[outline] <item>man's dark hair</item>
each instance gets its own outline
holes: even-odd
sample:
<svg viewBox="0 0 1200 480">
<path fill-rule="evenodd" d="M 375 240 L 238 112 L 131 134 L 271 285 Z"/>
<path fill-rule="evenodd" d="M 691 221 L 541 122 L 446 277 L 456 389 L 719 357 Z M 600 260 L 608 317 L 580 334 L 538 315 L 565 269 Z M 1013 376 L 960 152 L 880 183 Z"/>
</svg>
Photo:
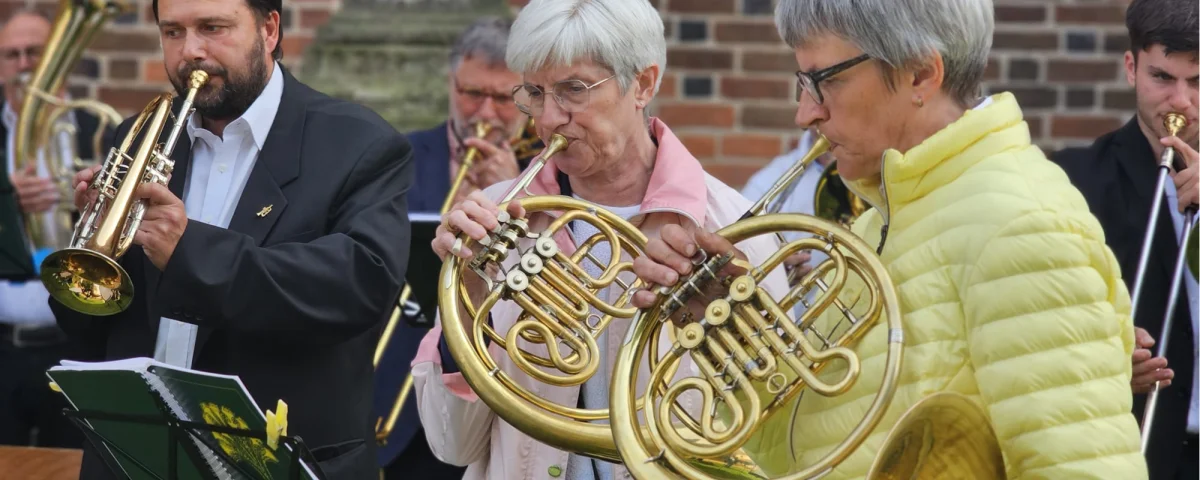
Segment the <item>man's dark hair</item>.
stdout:
<svg viewBox="0 0 1200 480">
<path fill-rule="evenodd" d="M 282 0 L 245 0 L 245 1 L 254 14 L 258 25 L 262 24 L 271 11 L 281 12 L 282 8 Z M 283 26 L 281 17 L 281 24 L 279 30 L 279 40 L 272 54 L 273 59 L 277 61 L 281 60 L 283 56 L 282 42 L 283 38 Z M 152 8 L 156 23 L 158 20 L 158 0 L 152 0 Z"/>
<path fill-rule="evenodd" d="M 1194 58 L 1200 55 L 1198 17 L 1200 13 L 1195 0 L 1132 0 L 1126 12 L 1126 25 L 1130 40 L 1130 48 L 1136 57 L 1139 52 L 1147 50 L 1156 45 L 1163 45 L 1165 55 L 1181 52 L 1192 54 Z"/>
</svg>

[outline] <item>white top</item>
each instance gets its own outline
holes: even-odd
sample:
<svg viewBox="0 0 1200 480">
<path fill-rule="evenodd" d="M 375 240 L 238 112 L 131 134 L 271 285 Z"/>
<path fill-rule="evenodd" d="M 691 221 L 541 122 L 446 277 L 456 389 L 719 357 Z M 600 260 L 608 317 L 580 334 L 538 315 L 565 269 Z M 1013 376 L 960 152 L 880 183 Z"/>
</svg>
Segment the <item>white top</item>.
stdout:
<svg viewBox="0 0 1200 480">
<path fill-rule="evenodd" d="M 229 123 L 220 137 L 201 126 L 198 115 L 192 115 L 185 127 L 192 144 L 192 154 L 183 199 L 188 219 L 223 228 L 228 227 L 241 194 L 274 121 L 283 93 L 283 79 L 277 62 L 273 67 L 270 79 L 258 97 L 239 118 Z M 156 341 L 154 359 L 172 365 L 185 368 L 191 368 L 197 326 L 162 316 Z"/>
<path fill-rule="evenodd" d="M 36 279 L 19 282 L 0 280 L 0 323 L 33 327 L 41 327 L 55 324 L 55 318 L 49 306 L 49 295 L 43 284 Z M 6 145 L 6 170 L 11 178 L 15 168 L 15 137 L 18 118 L 10 103 L 5 102 L 0 116 L 7 130 Z M 70 153 L 61 159 L 66 172 L 73 174 L 73 158 L 76 153 L 72 137 L 64 132 L 59 137 L 61 151 Z M 53 221 L 53 209 L 43 213 L 42 225 L 44 238 L 57 244 Z M 40 177 L 49 177 L 50 173 L 44 163 L 44 152 L 38 150 L 37 172 Z M 74 124 L 76 115 L 72 112 L 60 117 Z M 24 224 L 20 223 L 19 228 L 24 229 Z M 60 239 L 65 243 L 68 239 Z"/>
<path fill-rule="evenodd" d="M 1193 351 L 1193 375 L 1190 405 L 1187 420 L 1187 431 L 1194 434 L 1200 432 L 1200 345 L 1197 340 L 1197 336 L 1200 332 L 1200 322 L 1198 322 L 1197 310 L 1200 299 L 1197 295 L 1197 279 L 1192 274 L 1190 269 L 1185 268 L 1183 274 L 1185 281 L 1186 298 L 1179 298 L 1176 309 L 1184 308 L 1186 302 L 1191 321 L 1193 344 L 1189 346 L 1183 345 L 1172 345 L 1168 348 L 1186 348 L 1191 347 Z M 1165 191 L 1165 206 L 1170 211 L 1174 230 L 1176 243 L 1182 237 L 1183 215 L 1178 209 L 1178 198 L 1174 182 L 1167 180 Z M 1161 335 L 1169 335 L 1168 331 Z M 1187 247 L 1181 245 L 1181 250 Z"/>
<path fill-rule="evenodd" d="M 581 386 L 580 393 L 585 409 L 603 409 L 608 407 L 609 391 L 612 364 L 606 359 L 607 329 L 597 337 L 597 345 L 601 346 L 599 353 L 599 369 Z M 611 480 L 613 476 L 611 463 L 575 454 L 570 454 L 568 461 L 566 480 Z M 581 261 L 581 266 L 590 276 L 597 277 L 601 275 L 603 268 L 610 260 L 610 247 L 608 241 L 599 241 L 591 250 L 591 255 L 602 263 L 598 265 L 587 260 Z M 572 222 L 571 231 L 573 240 L 578 246 L 600 232 L 590 223 L 581 221 Z M 640 205 L 621 207 L 614 207 L 596 204 L 600 208 L 607 210 L 626 220 L 638 214 L 641 209 Z M 606 424 L 604 420 L 596 422 Z M 601 299 L 605 293 L 600 292 Z"/>
</svg>

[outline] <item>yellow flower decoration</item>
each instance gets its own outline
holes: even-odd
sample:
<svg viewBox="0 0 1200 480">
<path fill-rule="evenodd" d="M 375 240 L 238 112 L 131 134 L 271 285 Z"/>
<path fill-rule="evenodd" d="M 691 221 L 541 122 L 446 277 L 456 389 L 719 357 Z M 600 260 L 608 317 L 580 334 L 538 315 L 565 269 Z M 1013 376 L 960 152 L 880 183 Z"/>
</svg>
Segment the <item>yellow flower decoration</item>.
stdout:
<svg viewBox="0 0 1200 480">
<path fill-rule="evenodd" d="M 261 439 L 212 432 L 225 454 L 235 461 L 247 463 L 258 473 L 261 478 L 270 479 L 271 473 L 268 467 L 268 463 L 278 463 L 278 459 L 266 446 Z M 243 419 L 237 416 L 229 408 L 206 402 L 201 402 L 203 419 L 206 424 L 248 430 L 248 425 Z"/>
</svg>

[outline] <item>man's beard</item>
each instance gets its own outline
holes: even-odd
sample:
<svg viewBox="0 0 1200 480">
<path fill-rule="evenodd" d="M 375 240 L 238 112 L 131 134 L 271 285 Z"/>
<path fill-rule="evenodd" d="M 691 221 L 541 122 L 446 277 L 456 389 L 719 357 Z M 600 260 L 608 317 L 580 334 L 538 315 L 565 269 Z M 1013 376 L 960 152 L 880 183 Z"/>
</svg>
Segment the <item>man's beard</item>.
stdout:
<svg viewBox="0 0 1200 480">
<path fill-rule="evenodd" d="M 244 76 L 236 72 L 232 75 L 222 66 L 188 62 L 177 70 L 176 75 L 171 81 L 180 96 L 186 96 L 188 79 L 193 71 L 202 70 L 209 74 L 210 79 L 217 76 L 223 79 L 222 85 L 219 89 L 210 83 L 199 90 L 194 100 L 193 106 L 200 115 L 208 120 L 228 121 L 241 116 L 257 98 L 265 87 L 268 80 L 265 61 L 265 44 L 260 38 L 246 59 L 247 70 Z"/>
</svg>

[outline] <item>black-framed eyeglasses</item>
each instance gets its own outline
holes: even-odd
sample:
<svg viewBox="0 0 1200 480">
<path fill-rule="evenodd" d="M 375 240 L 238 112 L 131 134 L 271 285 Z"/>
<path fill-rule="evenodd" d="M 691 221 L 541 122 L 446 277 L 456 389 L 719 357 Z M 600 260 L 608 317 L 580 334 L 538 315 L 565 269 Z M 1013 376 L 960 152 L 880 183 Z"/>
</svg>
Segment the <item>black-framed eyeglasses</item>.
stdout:
<svg viewBox="0 0 1200 480">
<path fill-rule="evenodd" d="M 455 88 L 458 93 L 467 97 L 474 103 L 481 103 L 490 97 L 497 106 L 509 106 L 513 101 L 512 95 L 499 93 L 493 93 L 474 88 L 463 88 L 460 84 L 456 77 L 454 80 Z"/>
<path fill-rule="evenodd" d="M 33 61 L 35 61 L 39 59 L 44 49 L 40 44 L 23 48 L 6 48 L 0 49 L 0 58 L 6 61 L 17 61 L 23 55 Z"/>
<path fill-rule="evenodd" d="M 590 90 L 615 77 L 615 74 L 589 85 L 578 79 L 561 80 L 553 85 L 551 91 L 557 103 L 567 112 L 574 113 L 587 109 L 590 97 Z M 513 96 L 519 110 L 528 115 L 540 115 L 544 107 L 544 92 L 539 86 L 525 84 L 514 87 Z"/>
<path fill-rule="evenodd" d="M 859 56 L 820 70 L 811 72 L 796 71 L 797 80 L 796 101 L 800 101 L 802 93 L 808 93 L 814 100 L 819 105 L 823 104 L 824 99 L 819 87 L 820 82 L 828 79 L 858 64 L 870 59 L 869 54 L 863 54 Z"/>
</svg>

